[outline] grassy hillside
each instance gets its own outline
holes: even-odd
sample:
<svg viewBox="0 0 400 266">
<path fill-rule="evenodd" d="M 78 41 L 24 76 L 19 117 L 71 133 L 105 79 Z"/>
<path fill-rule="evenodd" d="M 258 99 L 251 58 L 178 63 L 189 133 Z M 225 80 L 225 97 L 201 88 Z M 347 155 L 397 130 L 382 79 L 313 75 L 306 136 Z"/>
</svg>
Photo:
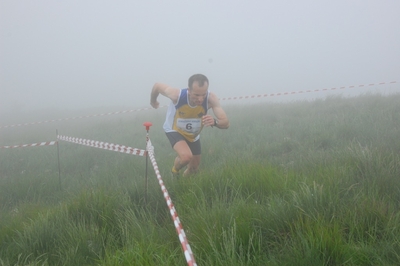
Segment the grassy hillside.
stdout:
<svg viewBox="0 0 400 266">
<path fill-rule="evenodd" d="M 154 110 L 118 115 L 63 121 L 1 130 L 0 146 L 55 140 L 56 130 L 63 135 L 120 144 L 143 149 L 147 135 L 142 123 L 150 120 L 154 125 L 150 131 L 150 137 L 155 148 L 155 156 L 163 178 L 184 228 L 198 265 L 400 265 L 400 155 L 400 94 L 390 96 L 368 95 L 351 98 L 332 97 L 311 102 L 271 103 L 225 107 L 232 124 L 228 130 L 206 128 L 202 133 L 203 156 L 200 173 L 191 178 L 171 179 L 170 174 L 174 154 L 162 130 L 165 110 Z M 166 204 L 153 170 L 149 164 L 149 180 L 147 197 L 145 193 L 145 158 L 68 143 L 59 142 L 61 175 L 59 180 L 56 146 L 9 149 L 0 149 L 0 265 L 187 265 Z M 48 119 L 29 114 L 34 122 Z M 68 113 L 59 113 L 63 117 L 68 117 Z"/>
</svg>

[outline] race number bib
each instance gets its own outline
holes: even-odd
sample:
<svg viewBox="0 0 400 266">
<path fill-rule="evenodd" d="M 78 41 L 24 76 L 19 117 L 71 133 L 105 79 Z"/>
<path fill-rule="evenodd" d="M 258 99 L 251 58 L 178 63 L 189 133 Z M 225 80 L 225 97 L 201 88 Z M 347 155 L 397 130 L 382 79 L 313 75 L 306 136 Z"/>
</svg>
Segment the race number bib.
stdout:
<svg viewBox="0 0 400 266">
<path fill-rule="evenodd" d="M 178 118 L 176 123 L 177 127 L 181 130 L 192 134 L 196 134 L 200 132 L 202 123 L 200 118 L 198 119 L 186 119 Z"/>
</svg>

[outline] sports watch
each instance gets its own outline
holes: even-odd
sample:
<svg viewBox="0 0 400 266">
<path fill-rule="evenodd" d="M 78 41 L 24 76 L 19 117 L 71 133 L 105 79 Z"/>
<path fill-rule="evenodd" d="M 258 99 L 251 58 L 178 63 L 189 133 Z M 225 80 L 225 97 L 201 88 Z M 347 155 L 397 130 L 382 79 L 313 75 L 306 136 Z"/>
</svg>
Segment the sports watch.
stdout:
<svg viewBox="0 0 400 266">
<path fill-rule="evenodd" d="M 218 120 L 214 118 L 214 122 L 213 126 L 217 126 L 219 123 L 219 121 Z"/>
</svg>

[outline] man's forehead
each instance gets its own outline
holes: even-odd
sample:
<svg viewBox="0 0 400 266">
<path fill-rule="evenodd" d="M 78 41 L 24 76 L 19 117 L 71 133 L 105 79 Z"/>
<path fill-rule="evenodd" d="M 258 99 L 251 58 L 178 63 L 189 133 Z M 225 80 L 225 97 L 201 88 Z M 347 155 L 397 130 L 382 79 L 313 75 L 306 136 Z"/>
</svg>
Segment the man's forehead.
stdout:
<svg viewBox="0 0 400 266">
<path fill-rule="evenodd" d="M 193 82 L 192 87 L 192 89 L 201 90 L 207 90 L 208 88 L 208 83 L 206 82 L 203 83 L 203 87 L 202 85 L 201 87 L 198 81 L 194 81 L 196 82 Z"/>
<path fill-rule="evenodd" d="M 196 85 L 200 87 L 207 86 L 208 86 L 208 82 L 207 81 L 203 81 L 202 84 L 202 86 L 200 86 L 200 82 L 196 80 L 194 82 L 193 80 L 192 86 L 195 86 Z"/>
</svg>

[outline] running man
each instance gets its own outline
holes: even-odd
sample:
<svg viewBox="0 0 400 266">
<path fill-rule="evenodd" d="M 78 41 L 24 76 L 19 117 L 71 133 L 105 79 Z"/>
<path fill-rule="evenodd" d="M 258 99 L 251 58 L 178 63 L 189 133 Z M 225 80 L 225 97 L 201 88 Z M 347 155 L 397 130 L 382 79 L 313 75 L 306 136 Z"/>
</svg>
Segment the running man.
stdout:
<svg viewBox="0 0 400 266">
<path fill-rule="evenodd" d="M 209 127 L 215 127 L 221 129 L 227 129 L 229 126 L 229 121 L 225 112 L 220 105 L 218 97 L 212 92 L 208 92 L 209 83 L 208 78 L 201 74 L 195 74 L 188 79 L 188 88 L 182 89 L 177 89 L 161 83 L 157 83 L 152 87 L 150 105 L 156 109 L 160 106 L 157 100 L 159 94 L 163 95 L 171 100 L 170 104 L 167 111 L 166 118 L 163 128 L 173 148 L 177 153 L 172 170 L 173 176 L 178 176 L 181 169 L 187 166 L 183 174 L 184 176 L 196 173 L 200 164 L 201 154 L 200 133 L 204 126 Z M 207 115 L 207 111 L 211 108 L 215 117 L 211 115 Z"/>
</svg>

